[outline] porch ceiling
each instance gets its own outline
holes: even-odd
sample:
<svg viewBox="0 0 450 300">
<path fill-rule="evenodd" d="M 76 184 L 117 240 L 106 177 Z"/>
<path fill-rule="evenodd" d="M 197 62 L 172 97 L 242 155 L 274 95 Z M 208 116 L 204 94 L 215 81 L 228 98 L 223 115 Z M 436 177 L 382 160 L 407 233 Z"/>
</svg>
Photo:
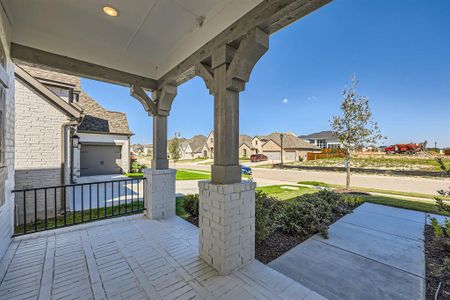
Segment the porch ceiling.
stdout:
<svg viewBox="0 0 450 300">
<path fill-rule="evenodd" d="M 12 28 L 11 42 L 84 61 L 157 80 L 260 3 L 262 0 L 124 0 L 97 1 L 88 0 L 66 1 L 42 0 L 0 0 L 5 8 Z M 102 11 L 103 4 L 117 9 L 119 13 L 118 17 L 107 16 Z M 198 21 L 201 17 L 205 18 L 202 27 Z"/>
</svg>

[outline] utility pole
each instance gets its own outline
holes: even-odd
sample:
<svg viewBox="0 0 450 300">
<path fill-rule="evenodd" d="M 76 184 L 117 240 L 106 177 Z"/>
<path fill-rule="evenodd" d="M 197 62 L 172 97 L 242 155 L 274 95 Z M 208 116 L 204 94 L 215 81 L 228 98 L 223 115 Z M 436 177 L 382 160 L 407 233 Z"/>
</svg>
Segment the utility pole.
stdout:
<svg viewBox="0 0 450 300">
<path fill-rule="evenodd" d="M 437 151 L 437 142 L 435 140 L 435 151 Z"/>
<path fill-rule="evenodd" d="M 280 135 L 281 156 L 281 159 L 280 168 L 283 168 L 283 149 L 284 151 L 283 146 L 283 140 L 284 136 L 282 132 Z"/>
</svg>

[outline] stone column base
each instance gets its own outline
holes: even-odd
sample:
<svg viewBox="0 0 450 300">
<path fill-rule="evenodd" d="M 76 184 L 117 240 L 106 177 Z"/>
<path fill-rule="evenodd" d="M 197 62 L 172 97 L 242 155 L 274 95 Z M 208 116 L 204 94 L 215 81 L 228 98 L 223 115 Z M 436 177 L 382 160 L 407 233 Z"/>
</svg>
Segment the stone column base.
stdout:
<svg viewBox="0 0 450 300">
<path fill-rule="evenodd" d="M 156 169 L 144 169 L 143 171 L 146 179 L 145 184 L 145 198 L 144 203 L 146 211 L 143 213 L 151 219 L 164 219 L 175 215 L 176 198 L 175 195 L 175 180 L 176 170 L 172 169 L 164 169 L 160 170 Z"/>
<path fill-rule="evenodd" d="M 212 183 L 208 181 L 201 181 L 199 185 L 200 204 L 199 211 L 200 245 L 200 257 L 208 263 L 222 275 L 228 274 L 255 258 L 255 192 L 256 184 L 251 181 L 243 181 L 240 183 L 220 185 Z"/>
</svg>

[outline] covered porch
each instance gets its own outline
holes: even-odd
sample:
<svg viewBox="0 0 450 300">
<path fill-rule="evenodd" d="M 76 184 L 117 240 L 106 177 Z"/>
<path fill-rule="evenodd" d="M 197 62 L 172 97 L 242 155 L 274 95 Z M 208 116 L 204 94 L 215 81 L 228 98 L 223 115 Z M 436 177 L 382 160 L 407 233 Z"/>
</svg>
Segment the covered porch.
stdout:
<svg viewBox="0 0 450 300">
<path fill-rule="evenodd" d="M 7 116 L 2 143 L 8 145 L 5 164 L 0 178 L 5 185 L 5 202 L 0 208 L 0 298 L 14 299 L 104 298 L 161 299 L 221 298 L 228 299 L 268 298 L 317 299 L 319 295 L 255 260 L 255 182 L 242 180 L 239 159 L 239 96 L 250 78 L 253 67 L 269 48 L 269 35 L 327 4 L 331 0 L 217 1 L 113 1 L 110 8 L 93 1 L 67 2 L 1 0 L 2 43 L 6 59 L 0 70 L 1 87 L 6 89 Z M 14 120 L 14 60 L 49 67 L 61 72 L 129 87 L 131 95 L 139 101 L 153 122 L 153 158 L 151 168 L 145 169 L 145 183 L 144 214 L 36 233 L 12 239 L 14 224 L 14 154 Z M 169 168 L 167 149 L 167 134 L 172 102 L 176 99 L 177 87 L 195 76 L 202 78 L 214 101 L 214 161 L 211 181 L 199 183 L 200 205 L 199 229 L 175 216 L 175 170 Z"/>
</svg>

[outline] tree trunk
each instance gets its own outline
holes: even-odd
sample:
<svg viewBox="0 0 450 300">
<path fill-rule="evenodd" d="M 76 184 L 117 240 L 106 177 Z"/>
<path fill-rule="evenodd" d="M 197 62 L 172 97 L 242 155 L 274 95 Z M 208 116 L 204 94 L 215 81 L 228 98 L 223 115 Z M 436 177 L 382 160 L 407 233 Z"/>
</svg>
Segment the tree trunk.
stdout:
<svg viewBox="0 0 450 300">
<path fill-rule="evenodd" d="M 350 188 L 350 178 L 351 174 L 350 159 L 350 154 L 349 151 L 346 157 L 346 189 L 349 190 Z"/>
</svg>

